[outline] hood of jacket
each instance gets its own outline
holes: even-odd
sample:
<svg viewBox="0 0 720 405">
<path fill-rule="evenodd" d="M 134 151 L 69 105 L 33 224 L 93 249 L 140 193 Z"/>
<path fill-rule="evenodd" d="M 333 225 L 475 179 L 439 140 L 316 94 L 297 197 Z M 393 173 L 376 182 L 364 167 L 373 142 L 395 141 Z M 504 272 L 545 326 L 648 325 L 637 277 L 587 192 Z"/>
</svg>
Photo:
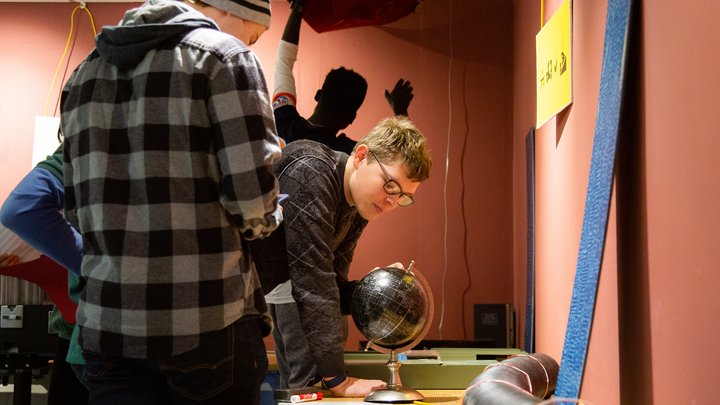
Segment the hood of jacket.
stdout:
<svg viewBox="0 0 720 405">
<path fill-rule="evenodd" d="M 188 32 L 198 28 L 209 28 L 219 30 L 215 22 L 181 1 L 173 0 L 149 0 L 140 7 L 128 11 L 118 26 L 104 26 L 96 41 L 96 48 L 101 57 L 111 64 L 123 69 L 132 68 L 138 64 L 150 50 L 156 49 L 165 44 L 172 41 L 176 42 L 183 38 Z"/>
</svg>

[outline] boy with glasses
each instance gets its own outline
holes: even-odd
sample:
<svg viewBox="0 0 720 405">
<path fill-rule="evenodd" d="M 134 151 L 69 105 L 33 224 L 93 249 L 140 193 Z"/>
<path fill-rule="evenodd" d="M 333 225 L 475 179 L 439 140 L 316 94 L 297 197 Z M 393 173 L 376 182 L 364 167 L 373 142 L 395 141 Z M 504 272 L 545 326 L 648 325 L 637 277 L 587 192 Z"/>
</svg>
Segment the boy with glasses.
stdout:
<svg viewBox="0 0 720 405">
<path fill-rule="evenodd" d="M 273 335 L 282 388 L 294 388 L 313 385 L 321 381 L 337 396 L 355 397 L 367 395 L 372 389 L 385 384 L 378 380 L 364 380 L 346 376 L 343 353 L 347 332 L 347 320 L 343 315 L 349 314 L 350 301 L 356 282 L 348 280 L 348 273 L 357 242 L 368 221 L 399 206 L 411 205 L 420 183 L 428 178 L 431 166 L 425 138 L 409 119 L 399 116 L 383 120 L 356 145 L 351 155 L 335 151 L 317 142 L 302 140 L 289 143 L 275 169 L 282 192 L 290 196 L 283 204 L 285 220 L 286 246 L 290 280 L 277 286 L 267 297 L 274 323 Z"/>
</svg>

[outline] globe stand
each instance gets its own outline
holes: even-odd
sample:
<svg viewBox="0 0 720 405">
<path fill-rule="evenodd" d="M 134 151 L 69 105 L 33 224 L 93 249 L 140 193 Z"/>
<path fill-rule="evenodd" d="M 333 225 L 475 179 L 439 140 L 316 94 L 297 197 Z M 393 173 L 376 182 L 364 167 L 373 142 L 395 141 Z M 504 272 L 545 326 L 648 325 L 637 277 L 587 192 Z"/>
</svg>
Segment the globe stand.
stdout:
<svg viewBox="0 0 720 405">
<path fill-rule="evenodd" d="M 397 354 L 395 350 L 391 350 L 390 355 L 390 360 L 386 363 L 390 373 L 390 379 L 385 388 L 374 390 L 363 399 L 367 402 L 390 403 L 411 403 L 414 401 L 421 401 L 425 399 L 423 395 L 411 388 L 403 388 L 399 373 L 399 368 L 401 364 L 397 359 Z"/>
</svg>

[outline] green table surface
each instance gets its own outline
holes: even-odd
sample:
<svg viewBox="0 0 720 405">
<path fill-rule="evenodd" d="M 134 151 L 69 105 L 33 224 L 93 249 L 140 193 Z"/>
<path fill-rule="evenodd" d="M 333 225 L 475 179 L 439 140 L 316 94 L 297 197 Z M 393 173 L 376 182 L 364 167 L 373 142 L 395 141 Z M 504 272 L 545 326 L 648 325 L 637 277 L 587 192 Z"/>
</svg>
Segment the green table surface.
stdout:
<svg viewBox="0 0 720 405">
<path fill-rule="evenodd" d="M 402 385 L 416 389 L 443 390 L 451 390 L 464 389 L 489 365 L 502 360 L 512 355 L 524 354 L 524 351 L 513 348 L 438 348 L 426 353 L 416 350 L 407 355 L 432 355 L 437 354 L 438 358 L 428 359 L 424 358 L 420 359 L 413 358 L 402 360 L 399 370 Z M 389 380 L 390 373 L 386 365 L 390 358 L 389 354 L 380 353 L 375 351 L 353 351 L 345 353 L 345 359 L 348 375 L 359 378 Z M 271 370 L 276 369 L 273 352 L 269 352 Z"/>
</svg>

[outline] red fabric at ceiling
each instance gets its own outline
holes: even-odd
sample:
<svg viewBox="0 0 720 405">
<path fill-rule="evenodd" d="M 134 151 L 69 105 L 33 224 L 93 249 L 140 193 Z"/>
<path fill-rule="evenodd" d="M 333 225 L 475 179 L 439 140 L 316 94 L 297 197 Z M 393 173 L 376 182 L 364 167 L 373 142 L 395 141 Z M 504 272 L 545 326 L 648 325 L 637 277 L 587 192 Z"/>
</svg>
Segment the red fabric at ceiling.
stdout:
<svg viewBox="0 0 720 405">
<path fill-rule="evenodd" d="M 304 0 L 303 19 L 318 33 L 349 28 L 365 26 L 375 26 L 387 24 L 406 16 L 413 12 L 419 3 L 419 0 Z"/>
</svg>

